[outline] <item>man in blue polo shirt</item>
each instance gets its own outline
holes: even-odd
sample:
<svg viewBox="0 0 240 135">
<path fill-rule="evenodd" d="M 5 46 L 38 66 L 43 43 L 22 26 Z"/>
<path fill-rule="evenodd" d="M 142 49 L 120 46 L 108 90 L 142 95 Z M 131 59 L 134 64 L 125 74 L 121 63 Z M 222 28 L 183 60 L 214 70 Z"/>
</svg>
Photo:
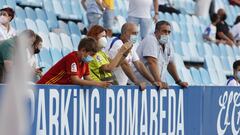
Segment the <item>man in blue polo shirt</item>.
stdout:
<svg viewBox="0 0 240 135">
<path fill-rule="evenodd" d="M 233 72 L 234 76 L 228 79 L 227 84 L 227 86 L 240 86 L 240 60 L 238 60 L 234 62 L 233 65 L 233 69 L 234 71 Z"/>
</svg>

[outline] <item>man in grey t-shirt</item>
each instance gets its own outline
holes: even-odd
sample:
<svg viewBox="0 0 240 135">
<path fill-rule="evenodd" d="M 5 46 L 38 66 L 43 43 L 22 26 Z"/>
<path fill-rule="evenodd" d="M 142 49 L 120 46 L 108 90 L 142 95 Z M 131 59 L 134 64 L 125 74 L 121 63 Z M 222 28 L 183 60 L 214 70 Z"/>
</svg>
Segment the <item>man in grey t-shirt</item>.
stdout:
<svg viewBox="0 0 240 135">
<path fill-rule="evenodd" d="M 156 82 L 160 82 L 160 88 L 168 88 L 168 84 L 164 82 L 166 75 L 167 71 L 169 72 L 177 84 L 183 87 L 187 87 L 189 83 L 185 82 L 182 82 L 178 75 L 174 61 L 174 52 L 172 47 L 170 43 L 169 42 L 169 36 L 171 32 L 171 28 L 170 24 L 166 21 L 159 21 L 156 25 L 156 26 L 154 34 L 149 35 L 145 38 L 143 40 L 137 49 L 137 52 L 139 57 L 149 69 Z M 137 73 L 141 79 L 141 75 Z"/>
</svg>

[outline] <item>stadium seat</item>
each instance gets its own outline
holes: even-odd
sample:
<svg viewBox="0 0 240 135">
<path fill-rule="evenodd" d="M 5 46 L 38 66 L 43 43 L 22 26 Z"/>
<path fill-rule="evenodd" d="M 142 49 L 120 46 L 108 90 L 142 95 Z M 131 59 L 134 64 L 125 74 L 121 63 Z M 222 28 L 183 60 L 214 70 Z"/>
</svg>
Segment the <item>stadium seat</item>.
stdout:
<svg viewBox="0 0 240 135">
<path fill-rule="evenodd" d="M 46 34 L 49 34 L 49 31 L 46 23 L 43 21 L 39 19 L 37 19 L 36 22 L 37 27 L 39 32 L 42 32 Z"/>
<path fill-rule="evenodd" d="M 6 1 L 6 5 L 7 5 L 13 8 L 16 7 L 16 1 L 14 0 L 4 0 Z M 1 0 L 1 1 L 2 1 L 3 0 Z"/>
<path fill-rule="evenodd" d="M 4 0 L 0 0 L 0 8 L 3 8 L 4 5 L 6 5 L 6 1 Z"/>
<path fill-rule="evenodd" d="M 70 37 L 64 33 L 60 33 L 60 37 L 62 42 L 63 48 L 67 48 L 68 50 L 73 51 L 73 45 Z"/>
<path fill-rule="evenodd" d="M 174 80 L 170 74 L 168 73 L 170 72 L 167 72 L 166 77 L 165 79 L 169 86 L 170 85 L 176 85 Z"/>
<path fill-rule="evenodd" d="M 197 62 L 204 62 L 204 58 L 199 55 L 195 44 L 193 43 L 189 43 L 188 46 L 190 51 L 187 53 L 190 53 L 191 59 L 192 61 Z"/>
<path fill-rule="evenodd" d="M 73 45 L 73 49 L 76 50 L 78 49 L 78 46 L 80 41 L 80 37 L 78 35 L 72 34 L 71 37 Z"/>
<path fill-rule="evenodd" d="M 179 16 L 175 13 L 173 13 L 172 16 L 173 16 L 173 20 L 177 22 L 181 21 L 179 20 Z"/>
<path fill-rule="evenodd" d="M 216 70 L 212 68 L 208 68 L 207 70 L 211 79 L 212 83 L 215 85 L 220 85 L 220 83 L 217 72 Z"/>
<path fill-rule="evenodd" d="M 63 56 L 61 52 L 62 51 L 55 48 L 50 48 L 50 52 L 52 57 L 53 64 L 56 64 Z"/>
<path fill-rule="evenodd" d="M 204 49 L 203 45 L 204 47 L 204 44 L 200 44 L 198 43 L 196 47 L 197 47 L 198 52 L 200 56 L 204 56 L 205 54 Z"/>
<path fill-rule="evenodd" d="M 210 45 L 206 43 L 203 44 L 204 52 L 205 56 L 212 56 L 212 53 L 213 55 L 212 49 Z"/>
<path fill-rule="evenodd" d="M 234 54 L 236 60 L 239 59 L 240 55 L 240 52 L 239 47 L 233 46 L 233 50 Z"/>
<path fill-rule="evenodd" d="M 189 85 L 195 85 L 195 83 L 193 79 L 189 70 L 190 69 L 188 69 L 184 67 L 182 67 L 181 71 L 183 75 L 183 80 L 189 83 Z"/>
<path fill-rule="evenodd" d="M 78 18 L 84 20 L 83 14 L 84 15 L 85 15 L 86 18 L 86 13 L 83 8 L 80 4 L 80 2 L 76 0 L 77 1 L 73 1 L 73 0 L 71 2 L 72 11 L 75 16 L 76 14 Z M 87 26 L 88 26 L 88 21 L 87 24 L 85 24 L 86 22 L 83 23 Z"/>
<path fill-rule="evenodd" d="M 220 59 L 218 59 L 220 58 L 216 56 L 212 56 L 213 63 L 215 66 L 217 70 L 225 71 L 223 70 L 225 70 Z"/>
<path fill-rule="evenodd" d="M 30 29 L 37 33 L 38 31 L 38 29 L 34 21 L 30 19 L 26 18 L 28 19 L 25 19 L 25 24 L 26 22 L 27 29 Z"/>
<path fill-rule="evenodd" d="M 27 27 L 25 23 L 25 21 L 23 21 L 23 20 L 19 18 L 15 18 L 14 21 L 15 19 L 16 29 L 19 33 L 20 32 L 27 29 Z"/>
<path fill-rule="evenodd" d="M 190 50 L 188 46 L 185 42 L 181 42 L 181 47 L 183 51 L 182 50 L 183 54 L 183 60 L 186 61 L 191 61 L 191 57 L 189 51 L 190 53 Z"/>
<path fill-rule="evenodd" d="M 55 48 L 59 50 L 60 53 L 62 48 L 62 46 L 63 48 L 60 37 L 56 34 L 52 32 L 50 32 L 49 35 L 50 41 L 53 49 L 54 48 Z"/>
<path fill-rule="evenodd" d="M 44 67 L 46 67 L 46 69 L 49 69 L 53 64 L 53 62 L 50 54 L 49 49 L 43 47 L 40 52 L 39 54 L 41 62 Z"/>
<path fill-rule="evenodd" d="M 179 25 L 178 26 L 177 22 L 173 21 L 171 21 L 171 24 L 173 28 L 174 33 L 173 34 L 176 32 L 179 33 L 181 31 Z"/>
<path fill-rule="evenodd" d="M 203 83 L 203 84 L 208 85 L 212 84 L 209 74 L 207 70 L 201 67 L 200 66 L 199 70 Z"/>
<path fill-rule="evenodd" d="M 204 59 L 205 63 L 204 61 L 204 67 L 207 69 L 215 69 L 218 68 L 214 66 L 216 66 L 213 61 L 212 56 L 205 56 Z"/>
<path fill-rule="evenodd" d="M 221 51 L 221 56 L 227 56 L 227 52 L 226 45 L 220 44 L 219 43 L 220 53 Z"/>
<path fill-rule="evenodd" d="M 174 56 L 174 58 L 175 64 L 178 66 L 176 67 L 182 69 L 180 68 L 185 67 L 184 62 L 182 58 L 182 56 L 180 56 L 180 55 L 175 53 Z"/>
<path fill-rule="evenodd" d="M 226 85 L 227 80 L 226 75 L 225 73 L 220 70 L 216 70 L 219 80 L 219 84 L 222 85 Z"/>
<path fill-rule="evenodd" d="M 65 33 L 69 35 L 71 34 L 68 26 L 64 21 L 59 20 L 58 22 L 59 26 L 60 29 Z"/>
<path fill-rule="evenodd" d="M 27 18 L 25 11 L 20 7 L 18 6 L 17 5 L 15 9 L 16 17 L 17 17 L 23 20 L 26 18 Z"/>
<path fill-rule="evenodd" d="M 68 24 L 69 29 L 71 34 L 75 34 L 79 36 L 81 36 L 81 33 L 78 26 L 76 25 L 78 24 L 73 23 L 75 22 L 69 21 Z"/>
<path fill-rule="evenodd" d="M 219 46 L 214 43 L 211 44 L 211 45 L 214 56 L 215 55 L 219 57 L 221 56 L 220 50 Z"/>
<path fill-rule="evenodd" d="M 191 67 L 190 70 L 192 77 L 196 85 L 202 85 L 203 83 L 200 73 L 201 72 L 197 69 L 193 67 Z"/>
<path fill-rule="evenodd" d="M 48 28 L 51 30 L 57 28 L 58 28 L 58 24 L 56 14 L 54 14 L 54 12 L 46 10 L 46 14 L 48 19 L 47 24 L 48 22 Z"/>
<path fill-rule="evenodd" d="M 53 4 L 52 5 L 52 0 L 42 0 L 44 5 L 44 9 L 47 11 L 54 11 Z"/>
<path fill-rule="evenodd" d="M 44 34 L 46 33 L 39 32 L 38 34 L 43 40 L 42 44 L 44 48 L 49 49 L 51 48 L 51 43 L 49 39 L 48 35 Z"/>
<path fill-rule="evenodd" d="M 73 13 L 72 9 L 71 2 L 68 1 L 70 0 L 61 0 L 61 5 L 64 5 L 62 6 L 65 13 L 69 15 L 72 15 Z M 77 4 L 76 2 L 75 4 Z"/>
<path fill-rule="evenodd" d="M 178 54 L 182 57 L 183 55 L 183 51 L 181 47 L 181 44 L 177 41 L 175 41 L 173 42 L 174 52 Z"/>
<path fill-rule="evenodd" d="M 234 55 L 233 48 L 227 45 L 226 46 L 226 50 L 227 56 L 232 57 L 236 57 Z"/>
<path fill-rule="evenodd" d="M 47 16 L 44 10 L 40 9 L 41 8 L 36 8 L 35 11 L 38 19 L 42 19 L 40 20 L 45 21 L 47 20 Z"/>
<path fill-rule="evenodd" d="M 65 56 L 71 52 L 73 51 L 71 51 L 67 48 L 62 48 L 61 53 L 62 51 L 62 56 Z"/>
<path fill-rule="evenodd" d="M 26 7 L 25 10 L 27 18 L 31 19 L 32 20 L 36 20 L 37 18 L 36 12 L 31 8 L 30 7 Z"/>
</svg>

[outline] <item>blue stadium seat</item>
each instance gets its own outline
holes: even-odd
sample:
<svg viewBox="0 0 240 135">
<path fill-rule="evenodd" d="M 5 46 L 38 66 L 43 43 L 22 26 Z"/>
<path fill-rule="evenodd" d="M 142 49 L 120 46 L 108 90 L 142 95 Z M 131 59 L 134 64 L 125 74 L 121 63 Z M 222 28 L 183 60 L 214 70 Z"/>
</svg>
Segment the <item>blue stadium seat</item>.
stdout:
<svg viewBox="0 0 240 135">
<path fill-rule="evenodd" d="M 204 44 L 200 44 L 198 43 L 196 47 L 197 47 L 198 52 L 200 56 L 204 56 L 205 54 L 204 49 L 203 45 L 204 47 Z"/>
<path fill-rule="evenodd" d="M 27 18 L 31 19 L 32 20 L 36 20 L 37 18 L 37 16 L 35 12 L 32 8 L 28 7 L 26 7 L 25 10 Z"/>
<path fill-rule="evenodd" d="M 197 62 L 204 62 L 204 58 L 199 55 L 195 44 L 193 43 L 189 43 L 188 46 L 190 51 L 187 53 L 190 53 L 191 59 L 192 61 Z"/>
<path fill-rule="evenodd" d="M 226 75 L 225 73 L 220 70 L 216 70 L 219 80 L 219 85 L 226 85 L 227 80 Z"/>
<path fill-rule="evenodd" d="M 173 19 L 172 15 L 167 12 L 164 13 L 166 17 L 165 19 L 170 22 L 170 21 L 174 20 Z"/>
<path fill-rule="evenodd" d="M 53 64 L 55 64 L 63 57 L 61 52 L 62 51 L 55 48 L 50 48 L 50 52 L 52 57 Z"/>
<path fill-rule="evenodd" d="M 212 56 L 213 52 L 212 53 L 212 49 L 210 45 L 206 43 L 204 43 L 203 46 L 204 50 L 204 54 L 207 56 Z"/>
<path fill-rule="evenodd" d="M 176 67 L 182 69 L 180 68 L 185 67 L 184 62 L 182 58 L 182 56 L 180 56 L 180 55 L 175 53 L 174 56 L 174 58 L 175 64 L 178 66 Z"/>
<path fill-rule="evenodd" d="M 13 8 L 16 7 L 16 0 L 5 0 L 7 5 Z M 1 0 L 1 1 L 2 1 L 3 0 Z"/>
<path fill-rule="evenodd" d="M 52 32 L 50 32 L 49 35 L 50 41 L 53 49 L 54 48 L 55 48 L 59 50 L 59 53 L 63 47 L 62 44 L 61 40 L 59 36 L 59 35 L 56 34 Z"/>
<path fill-rule="evenodd" d="M 58 28 L 58 24 L 56 14 L 54 12 L 46 10 L 46 13 L 48 20 L 47 19 L 48 27 L 50 30 L 57 28 Z"/>
<path fill-rule="evenodd" d="M 176 85 L 174 80 L 170 74 L 168 73 L 170 72 L 167 72 L 166 77 L 165 79 L 169 86 L 170 85 Z"/>
<path fill-rule="evenodd" d="M 44 5 L 44 9 L 47 11 L 54 11 L 53 4 L 52 5 L 52 0 L 42 0 Z"/>
<path fill-rule="evenodd" d="M 220 57 L 224 70 L 228 71 L 232 71 L 231 70 L 232 65 L 230 65 L 230 62 L 229 62 L 227 57 L 226 56 L 222 56 Z"/>
<path fill-rule="evenodd" d="M 72 0 L 71 3 L 72 11 L 74 15 L 77 15 L 77 17 L 83 20 L 84 20 L 83 14 L 86 18 L 86 13 L 79 1 L 77 0 L 73 1 L 75 0 Z M 87 26 L 88 26 L 88 22 L 87 24 L 85 24 L 86 22 L 83 23 Z"/>
<path fill-rule="evenodd" d="M 212 56 L 205 56 L 204 59 L 205 57 L 204 61 L 205 59 L 204 66 L 205 67 L 207 68 L 205 69 L 215 69 L 218 67 L 215 67 L 215 65 L 213 61 Z"/>
<path fill-rule="evenodd" d="M 17 5 L 15 9 L 16 17 L 17 17 L 23 20 L 26 18 L 27 18 L 25 11 L 20 7 L 18 6 Z"/>
<path fill-rule="evenodd" d="M 190 53 L 190 50 L 188 46 L 185 42 L 181 42 L 181 47 L 183 51 L 182 50 L 183 54 L 183 60 L 186 61 L 191 61 L 191 57 L 189 51 Z"/>
<path fill-rule="evenodd" d="M 61 51 L 63 56 L 65 56 L 71 52 L 73 51 L 71 51 L 67 48 L 62 48 L 62 50 Z"/>
<path fill-rule="evenodd" d="M 35 11 L 38 19 L 40 19 L 44 21 L 48 20 L 47 19 L 47 16 L 44 10 L 40 9 L 41 8 L 36 8 Z"/>
<path fill-rule="evenodd" d="M 69 21 L 68 24 L 69 29 L 71 33 L 71 34 L 75 34 L 79 36 L 81 36 L 81 33 L 78 26 L 73 22 L 71 21 Z"/>
<path fill-rule="evenodd" d="M 177 22 L 175 21 L 171 21 L 171 24 L 173 28 L 173 32 L 174 30 L 173 34 L 177 32 L 178 34 L 181 30 Z"/>
<path fill-rule="evenodd" d="M 179 17 L 176 13 L 172 13 L 173 19 L 174 21 L 179 22 L 180 21 Z"/>
<path fill-rule="evenodd" d="M 46 33 L 39 32 L 38 34 L 43 40 L 42 44 L 44 48 L 49 49 L 51 48 L 51 43 L 49 39 L 48 35 L 44 34 Z"/>
<path fill-rule="evenodd" d="M 221 56 L 227 56 L 227 52 L 226 45 L 220 44 L 219 43 L 220 53 L 221 51 Z"/>
<path fill-rule="evenodd" d="M 199 70 L 193 67 L 190 67 L 190 71 L 193 79 L 196 85 L 200 85 L 204 83 L 203 82 L 201 77 L 200 72 Z"/>
<path fill-rule="evenodd" d="M 189 70 L 190 69 L 188 69 L 184 67 L 181 69 L 183 76 L 183 80 L 189 83 L 189 85 L 195 85 L 195 83 L 193 79 Z"/>
<path fill-rule="evenodd" d="M 70 15 L 74 14 L 73 13 L 71 5 L 71 1 L 70 3 L 69 0 L 61 0 L 61 4 L 63 5 L 63 9 L 66 14 Z M 77 4 L 76 2 L 75 4 Z"/>
<path fill-rule="evenodd" d="M 212 84 L 209 74 L 207 70 L 201 67 L 200 66 L 199 70 L 203 83 L 203 84 L 207 85 Z"/>
<path fill-rule="evenodd" d="M 0 0 L 0 8 L 3 8 L 4 5 L 6 5 L 6 1 L 4 0 Z"/>
<path fill-rule="evenodd" d="M 58 20 L 59 27 L 62 31 L 68 35 L 70 35 L 71 34 L 68 26 L 64 21 L 59 20 L 59 22 Z"/>
<path fill-rule="evenodd" d="M 30 29 L 37 33 L 38 31 L 38 29 L 34 21 L 30 19 L 26 18 L 28 19 L 25 19 L 25 24 L 26 22 L 27 29 Z"/>
<path fill-rule="evenodd" d="M 42 32 L 46 34 L 49 34 L 49 31 L 46 23 L 43 21 L 39 19 L 37 19 L 36 22 L 36 24 L 38 28 L 39 32 Z"/>
<path fill-rule="evenodd" d="M 237 60 L 240 56 L 240 51 L 238 47 L 234 46 L 233 47 L 234 55 Z"/>
<path fill-rule="evenodd" d="M 16 26 L 14 18 L 10 23 L 10 24 L 16 31 Z"/>
<path fill-rule="evenodd" d="M 53 64 L 53 62 L 50 54 L 49 49 L 43 47 L 40 52 L 39 54 L 42 65 L 43 66 L 47 68 L 48 70 Z"/>
<path fill-rule="evenodd" d="M 220 83 L 217 72 L 216 70 L 212 68 L 208 68 L 207 70 L 211 79 L 212 83 L 215 85 L 220 85 Z"/>
<path fill-rule="evenodd" d="M 217 47 L 219 46 L 214 43 L 213 42 L 211 46 L 212 48 L 213 54 L 219 57 L 221 56 L 220 49 L 221 48 Z"/>
<path fill-rule="evenodd" d="M 213 63 L 217 69 L 218 70 L 224 71 L 225 70 L 220 59 L 218 59 L 220 58 L 216 56 L 212 56 Z"/>
<path fill-rule="evenodd" d="M 15 18 L 14 21 L 15 19 L 16 29 L 19 33 L 20 32 L 27 29 L 27 27 L 25 23 L 25 21 L 23 21 L 23 20 L 19 18 Z"/>
<path fill-rule="evenodd" d="M 183 55 L 183 51 L 182 50 L 180 41 L 174 41 L 173 39 L 174 43 L 173 41 L 174 52 L 178 54 L 182 57 Z"/>
<path fill-rule="evenodd" d="M 73 51 L 73 45 L 70 37 L 64 33 L 60 33 L 60 37 L 62 42 L 63 48 L 67 48 L 68 50 Z"/>
<path fill-rule="evenodd" d="M 80 37 L 78 35 L 72 34 L 71 37 L 74 49 L 75 50 L 79 49 L 78 48 L 79 43 L 80 41 Z"/>
<path fill-rule="evenodd" d="M 226 48 L 227 56 L 231 57 L 235 57 L 234 56 L 233 48 L 227 45 L 226 44 Z"/>
</svg>

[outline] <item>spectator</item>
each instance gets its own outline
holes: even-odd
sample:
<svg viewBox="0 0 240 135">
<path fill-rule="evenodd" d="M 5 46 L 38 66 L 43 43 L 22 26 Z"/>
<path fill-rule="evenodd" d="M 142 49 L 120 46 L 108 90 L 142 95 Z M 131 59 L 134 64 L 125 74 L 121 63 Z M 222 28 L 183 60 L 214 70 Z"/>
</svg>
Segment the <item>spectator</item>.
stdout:
<svg viewBox="0 0 240 135">
<path fill-rule="evenodd" d="M 12 57 L 15 45 L 21 40 L 19 39 L 25 38 L 27 41 L 24 42 L 32 46 L 36 38 L 36 37 L 35 33 L 31 30 L 24 30 L 19 36 L 15 36 L 6 40 L 2 41 L 0 44 L 0 82 L 5 82 L 6 74 L 9 73 L 9 72 L 11 68 L 13 63 L 12 62 Z"/>
<path fill-rule="evenodd" d="M 238 16 L 237 17 L 235 21 L 234 25 L 231 30 L 232 35 L 233 33 L 234 40 L 237 45 L 240 45 L 240 15 Z"/>
<path fill-rule="evenodd" d="M 103 3 L 105 6 L 106 7 L 103 13 L 103 24 L 104 28 L 106 28 L 108 30 L 112 30 L 114 18 L 114 0 L 103 0 Z"/>
<path fill-rule="evenodd" d="M 108 82 L 99 82 L 93 81 L 90 77 L 88 62 L 89 62 L 93 59 L 92 56 L 96 54 L 97 50 L 97 42 L 92 38 L 85 38 L 80 41 L 78 48 L 78 51 L 74 51 L 70 53 L 64 57 L 59 61 L 48 71 L 43 76 L 37 83 L 40 84 L 58 84 L 62 85 L 66 84 L 71 85 L 69 84 L 83 85 L 87 85 L 105 87 L 107 87 L 111 84 Z M 83 76 L 84 80 L 80 78 L 82 78 Z"/>
<path fill-rule="evenodd" d="M 34 72 L 34 76 L 33 81 L 36 82 L 38 80 L 42 77 L 42 68 L 44 67 L 38 67 L 38 65 L 36 63 L 35 54 L 41 53 L 40 52 L 41 47 L 42 49 L 42 41 L 43 41 L 41 37 L 38 35 L 36 35 L 36 39 L 32 46 L 27 47 L 27 51 L 26 49 L 27 52 L 28 64 L 32 67 Z"/>
<path fill-rule="evenodd" d="M 227 82 L 227 86 L 240 86 L 240 60 L 238 60 L 234 62 L 233 65 L 233 74 L 234 76 L 229 78 Z"/>
<path fill-rule="evenodd" d="M 98 81 L 102 80 L 103 81 L 113 81 L 116 86 L 118 84 L 116 79 L 112 74 L 111 72 L 118 66 L 123 58 L 124 60 L 132 46 L 130 42 L 127 43 L 120 48 L 118 52 L 116 52 L 116 56 L 111 59 L 113 60 L 110 60 L 110 59 L 106 53 L 101 50 L 107 45 L 106 32 L 106 31 L 102 26 L 96 25 L 92 26 L 87 34 L 87 36 L 92 37 L 97 41 L 98 41 L 97 53 L 93 56 L 93 60 L 89 63 L 90 69 L 90 74 L 92 79 Z"/>
<path fill-rule="evenodd" d="M 220 17 L 220 22 L 218 22 L 217 27 L 217 33 L 216 37 L 218 40 L 222 40 L 227 44 L 231 46 L 235 45 L 234 44 L 234 39 L 232 34 L 229 30 L 229 26 L 228 25 L 225 21 L 227 17 L 226 13 L 225 13 L 224 9 L 219 9 L 217 13 Z"/>
<path fill-rule="evenodd" d="M 143 76 L 153 84 L 154 84 L 154 80 L 150 73 L 147 70 L 144 64 L 140 61 L 138 56 L 135 50 L 133 48 L 126 58 L 121 65 L 121 66 L 114 70 L 114 73 L 120 85 L 126 85 L 129 79 L 134 83 L 143 87 L 144 87 L 144 83 L 141 83 L 135 75 L 132 69 L 133 65 Z M 106 48 L 111 58 L 116 57 L 117 51 L 122 47 L 124 43 L 131 41 L 133 43 L 135 43 L 137 40 L 137 33 L 138 33 L 136 24 L 130 23 L 125 23 L 122 27 L 120 37 L 116 37 L 111 41 L 109 46 Z"/>
<path fill-rule="evenodd" d="M 171 75 L 177 84 L 183 87 L 187 87 L 189 83 L 185 82 L 182 82 L 178 75 L 174 61 L 174 52 L 172 46 L 169 41 L 170 37 L 171 29 L 170 23 L 166 21 L 159 21 L 156 25 L 154 34 L 151 34 L 145 37 L 142 41 L 137 49 L 137 52 L 140 58 L 148 68 L 154 78 L 154 80 L 158 82 L 159 83 L 161 88 L 168 88 L 168 86 L 166 82 L 164 82 L 166 75 L 167 70 Z M 138 72 L 137 76 L 142 79 L 145 80 Z"/>
<path fill-rule="evenodd" d="M 154 15 L 153 19 L 156 23 L 157 22 L 159 18 L 158 17 L 159 13 L 158 12 L 158 0 L 129 0 L 129 6 L 127 22 L 131 22 L 136 24 L 139 25 L 140 25 L 140 34 L 141 38 L 144 38 L 149 32 L 150 34 L 151 24 L 151 9 L 152 3 L 154 6 Z"/>
<path fill-rule="evenodd" d="M 240 0 L 229 0 L 229 1 L 231 5 L 235 5 L 240 6 Z"/>
<path fill-rule="evenodd" d="M 164 13 L 167 12 L 172 14 L 173 13 L 180 14 L 181 12 L 179 10 L 175 9 L 173 3 L 170 2 L 170 0 L 158 0 L 159 8 L 158 6 L 159 11 Z"/>
<path fill-rule="evenodd" d="M 219 18 L 218 14 L 214 13 L 210 18 L 212 23 L 206 28 L 203 34 L 203 38 L 207 41 L 213 42 L 218 44 L 219 43 L 224 43 L 226 42 L 216 39 L 216 36 L 217 30 L 216 26 L 220 20 L 220 16 Z"/>
<path fill-rule="evenodd" d="M 11 25 L 10 23 L 13 19 L 15 15 L 15 13 L 13 9 L 9 7 L 5 7 L 1 9 L 0 10 L 0 41 L 3 40 L 9 39 L 10 38 L 16 35 L 16 31 L 15 30 Z"/>
<path fill-rule="evenodd" d="M 81 2 L 83 6 L 83 7 L 86 11 L 87 12 L 87 16 L 89 24 L 89 28 L 94 25 L 100 24 L 99 23 L 100 19 L 102 18 L 103 12 L 105 9 L 104 5 L 102 1 L 103 0 L 82 0 Z"/>
</svg>

